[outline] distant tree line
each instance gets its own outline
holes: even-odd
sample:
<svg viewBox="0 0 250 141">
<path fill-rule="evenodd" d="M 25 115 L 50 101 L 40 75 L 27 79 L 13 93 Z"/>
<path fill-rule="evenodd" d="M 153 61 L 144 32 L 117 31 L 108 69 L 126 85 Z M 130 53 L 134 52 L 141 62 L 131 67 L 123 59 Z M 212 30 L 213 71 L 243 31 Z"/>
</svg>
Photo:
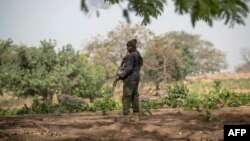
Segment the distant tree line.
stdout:
<svg viewBox="0 0 250 141">
<path fill-rule="evenodd" d="M 162 35 L 158 35 L 143 26 L 137 25 L 132 26 L 125 24 L 120 24 L 105 36 L 98 36 L 94 38 L 86 44 L 82 51 L 75 51 L 73 47 L 69 44 L 64 46 L 59 50 L 55 50 L 56 45 L 56 41 L 51 40 L 47 41 L 41 41 L 39 47 L 28 46 L 21 44 L 17 45 L 10 39 L 0 41 L 0 93 L 11 92 L 20 97 L 35 96 L 41 96 L 44 101 L 51 102 L 54 93 L 59 93 L 68 94 L 88 98 L 92 101 L 96 98 L 101 97 L 108 93 L 110 89 L 107 83 L 114 79 L 116 70 L 126 52 L 125 44 L 129 40 L 135 37 L 138 41 L 138 49 L 144 57 L 144 65 L 142 68 L 142 82 L 152 82 L 158 90 L 160 83 L 165 83 L 182 80 L 189 74 L 196 74 L 214 72 L 227 68 L 227 64 L 225 54 L 221 51 L 215 48 L 212 43 L 201 39 L 199 35 L 194 35 L 183 32 L 169 32 Z"/>
<path fill-rule="evenodd" d="M 132 26 L 125 24 L 120 24 L 113 30 L 108 33 L 107 36 L 98 36 L 88 43 L 85 47 L 85 51 L 91 62 L 103 66 L 105 69 L 106 79 L 109 79 L 113 77 L 117 67 L 120 63 L 121 59 L 126 53 L 126 49 L 125 45 L 127 41 L 133 38 L 138 39 L 138 49 L 142 54 L 144 58 L 145 64 L 142 69 L 142 79 L 147 82 L 153 82 L 158 89 L 160 82 L 166 82 L 182 80 L 189 74 L 198 74 L 218 72 L 219 71 L 227 68 L 228 66 L 225 54 L 221 51 L 213 46 L 211 42 L 200 39 L 200 35 L 193 35 L 182 31 L 180 32 L 169 32 L 162 35 L 155 35 L 155 33 L 147 28 L 143 26 L 138 25 Z"/>
</svg>

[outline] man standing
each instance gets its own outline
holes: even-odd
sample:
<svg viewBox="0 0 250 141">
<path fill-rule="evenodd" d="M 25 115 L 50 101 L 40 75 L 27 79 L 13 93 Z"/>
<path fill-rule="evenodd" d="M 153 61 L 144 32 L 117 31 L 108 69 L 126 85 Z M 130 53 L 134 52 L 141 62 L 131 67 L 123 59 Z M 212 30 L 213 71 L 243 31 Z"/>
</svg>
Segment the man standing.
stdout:
<svg viewBox="0 0 250 141">
<path fill-rule="evenodd" d="M 122 59 L 124 59 L 121 67 L 122 67 L 121 73 L 117 73 L 119 79 L 123 80 L 123 94 L 122 98 L 123 110 L 123 122 L 126 123 L 131 121 L 134 122 L 139 122 L 139 98 L 138 87 L 140 79 L 140 75 L 139 72 L 143 63 L 143 59 L 141 55 L 136 48 L 137 39 L 133 39 L 129 41 L 128 41 L 126 45 L 128 54 Z M 133 117 L 130 119 L 129 115 L 131 102 L 132 103 L 133 113 Z"/>
</svg>

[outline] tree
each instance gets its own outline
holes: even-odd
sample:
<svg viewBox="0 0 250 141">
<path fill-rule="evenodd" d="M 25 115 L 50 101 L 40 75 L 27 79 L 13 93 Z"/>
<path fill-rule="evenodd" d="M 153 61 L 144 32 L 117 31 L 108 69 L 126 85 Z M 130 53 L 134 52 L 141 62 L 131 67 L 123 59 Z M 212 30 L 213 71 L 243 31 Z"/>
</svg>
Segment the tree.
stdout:
<svg viewBox="0 0 250 141">
<path fill-rule="evenodd" d="M 72 95 L 76 95 L 81 97 L 88 98 L 92 101 L 97 97 L 103 96 L 104 92 L 103 86 L 105 81 L 104 69 L 101 66 L 93 65 L 88 62 L 87 57 L 83 54 L 75 51 L 71 45 L 67 45 L 60 49 L 57 54 L 55 50 L 56 42 L 54 41 L 41 41 L 40 47 L 29 47 L 25 45 L 17 45 L 13 44 L 12 40 L 8 40 L 4 41 L 0 41 L 0 50 L 3 52 L 0 52 L 0 90 L 1 94 L 3 90 L 11 92 L 16 96 L 21 97 L 29 97 L 38 96 L 42 97 L 44 102 L 52 102 L 52 97 L 56 92 L 61 93 Z"/>
<path fill-rule="evenodd" d="M 56 91 L 55 87 L 56 83 L 53 74 L 55 65 L 57 64 L 57 59 L 56 61 L 57 56 L 54 48 L 56 45 L 56 43 L 52 41 L 41 41 L 41 44 L 39 48 L 33 47 L 28 47 L 24 45 L 20 45 L 15 47 L 14 52 L 15 56 L 8 62 L 9 64 L 8 69 L 10 70 L 6 73 L 9 79 L 8 82 L 8 90 L 14 92 L 17 96 L 22 97 L 33 96 L 37 95 L 42 96 L 44 101 L 51 102 L 53 93 Z"/>
<path fill-rule="evenodd" d="M 176 42 L 180 50 L 182 56 L 179 62 L 180 67 L 177 71 L 177 78 L 178 80 L 185 79 L 186 76 L 191 73 L 196 72 L 197 68 L 196 55 L 198 49 L 200 45 L 200 37 L 199 35 L 195 35 L 189 34 L 183 31 L 179 32 L 173 31 L 174 32 L 169 32 L 164 35 L 165 37 L 173 40 Z"/>
<path fill-rule="evenodd" d="M 212 26 L 214 20 L 225 20 L 224 24 L 230 24 L 230 26 L 234 26 L 234 24 L 244 24 L 244 18 L 246 18 L 248 14 L 249 10 L 248 4 L 249 0 L 187 0 L 173 0 L 174 6 L 175 4 L 175 9 L 176 13 L 183 15 L 184 14 L 190 14 L 191 22 L 194 27 L 196 22 L 202 20 L 206 22 L 211 26 Z M 122 10 L 123 17 L 127 19 L 128 22 L 130 22 L 130 18 L 129 14 L 134 11 L 137 16 L 143 17 L 142 24 L 147 25 L 152 17 L 156 18 L 164 12 L 164 5 L 168 2 L 165 0 L 130 0 L 125 2 L 124 0 L 104 0 L 104 4 L 102 0 L 81 0 L 81 9 L 86 12 L 88 12 L 89 7 L 99 4 L 99 5 L 103 5 L 107 4 L 112 5 L 119 4 L 117 5 L 125 4 L 128 6 Z M 88 6 L 88 1 L 96 1 L 89 5 Z M 97 8 L 97 15 L 99 15 L 99 12 Z M 102 7 L 109 8 L 106 6 L 99 6 Z"/>
<path fill-rule="evenodd" d="M 226 57 L 225 54 L 221 51 L 215 48 L 214 48 L 212 43 L 207 41 L 202 41 L 202 46 L 199 47 L 196 56 L 197 61 L 198 65 L 197 70 L 196 72 L 203 73 L 217 72 L 221 70 L 221 69 L 225 69 L 229 66 L 228 65 L 226 61 Z"/>
<path fill-rule="evenodd" d="M 6 87 L 9 81 L 9 74 L 8 72 L 10 67 L 9 63 L 15 55 L 13 51 L 14 47 L 13 42 L 11 39 L 6 39 L 8 40 L 0 40 L 0 95 L 2 95 L 4 90 Z"/>
<path fill-rule="evenodd" d="M 161 82 L 165 82 L 183 80 L 188 74 L 197 73 L 205 73 L 219 71 L 227 67 L 226 59 L 225 58 L 225 54 L 219 50 L 213 47 L 213 44 L 207 41 L 201 40 L 199 35 L 195 35 L 189 34 L 185 32 L 170 32 L 159 36 L 155 36 L 153 39 L 149 41 L 148 45 L 145 49 L 144 59 L 146 63 L 143 68 L 144 74 L 145 79 L 154 83 L 157 91 Z"/>
<path fill-rule="evenodd" d="M 75 52 L 71 45 L 67 45 L 62 48 L 62 49 L 58 54 L 58 59 L 59 63 L 56 67 L 56 70 L 54 75 L 52 76 L 55 76 L 58 83 L 59 91 L 64 94 L 74 95 L 85 98 L 89 98 L 92 103 L 96 97 L 101 97 L 103 93 L 103 86 L 105 81 L 105 77 L 104 70 L 101 66 L 97 65 L 93 65 L 88 62 L 87 57 L 83 54 L 79 52 Z"/>
<path fill-rule="evenodd" d="M 242 48 L 241 51 L 241 55 L 243 59 L 244 63 L 238 66 L 236 69 L 237 72 L 250 72 L 250 49 L 248 48 Z"/>
<path fill-rule="evenodd" d="M 153 32 L 148 29 L 144 26 L 134 25 L 136 26 L 131 26 L 127 24 L 120 24 L 111 31 L 107 33 L 107 38 L 99 36 L 95 38 L 86 45 L 84 50 L 87 55 L 92 63 L 103 66 L 105 70 L 106 75 L 106 79 L 114 78 L 117 67 L 120 65 L 122 59 L 125 55 L 127 51 L 126 50 L 126 46 L 125 46 L 128 41 L 134 38 L 136 38 L 138 42 L 137 45 L 138 50 L 140 50 L 143 54 L 143 51 L 146 47 L 149 40 L 153 38 L 154 34 Z"/>
<path fill-rule="evenodd" d="M 185 78 L 186 75 L 192 73 L 205 73 L 219 71 L 222 69 L 226 69 L 228 66 L 227 61 L 226 63 L 226 58 L 225 54 L 221 51 L 215 48 L 211 42 L 207 41 L 201 39 L 200 35 L 193 35 L 182 31 L 183 32 L 170 32 L 165 34 L 166 37 L 175 40 L 180 48 L 182 53 L 181 66 L 180 73 L 179 71 L 180 75 L 181 78 Z"/>
<path fill-rule="evenodd" d="M 171 81 L 176 80 L 177 72 L 177 70 L 181 67 L 178 65 L 180 65 L 179 61 L 181 56 L 181 53 L 175 41 L 171 39 L 167 38 L 163 36 L 158 36 L 160 37 L 156 37 L 150 41 L 148 46 L 145 51 L 144 60 L 148 63 L 144 63 L 144 67 L 143 68 L 145 80 L 147 80 L 153 82 L 156 90 L 159 90 L 160 83 L 163 81 L 167 82 Z"/>
</svg>

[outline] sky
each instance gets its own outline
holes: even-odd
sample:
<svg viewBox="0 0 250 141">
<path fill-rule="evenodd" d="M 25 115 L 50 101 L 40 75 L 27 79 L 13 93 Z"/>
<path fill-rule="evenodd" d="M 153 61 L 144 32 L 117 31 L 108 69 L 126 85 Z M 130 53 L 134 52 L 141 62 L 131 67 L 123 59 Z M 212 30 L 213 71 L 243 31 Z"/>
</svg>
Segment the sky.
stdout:
<svg viewBox="0 0 250 141">
<path fill-rule="evenodd" d="M 52 39 L 57 41 L 58 48 L 68 44 L 72 44 L 74 48 L 79 50 L 83 49 L 84 45 L 94 37 L 98 35 L 106 36 L 106 33 L 112 30 L 122 22 L 127 22 L 122 16 L 121 6 L 113 6 L 108 9 L 100 10 L 100 17 L 96 16 L 95 12 L 87 14 L 80 10 L 80 0 L 0 0 L 0 40 L 5 40 L 10 38 L 17 44 L 21 43 L 30 46 L 39 46 L 41 40 L 45 40 Z M 250 36 L 247 35 L 250 33 L 250 15 L 245 20 L 245 26 L 241 25 L 235 25 L 234 28 L 230 28 L 229 25 L 224 25 L 224 21 L 215 21 L 212 27 L 208 26 L 205 22 L 198 22 L 195 27 L 192 26 L 189 15 L 179 15 L 174 12 L 174 5 L 170 2 L 165 6 L 164 13 L 156 19 L 153 19 L 147 27 L 148 28 L 158 35 L 173 31 L 184 31 L 191 34 L 197 34 L 201 35 L 201 39 L 209 41 L 213 43 L 215 48 L 219 49 L 226 53 L 228 64 L 229 62 L 229 67 L 226 71 L 233 71 L 236 66 L 243 62 L 240 53 L 241 48 L 250 48 Z M 131 14 L 132 24 L 136 24 L 141 23 L 142 19 Z M 89 11 L 94 11 L 94 7 Z M 94 2 L 99 0 L 90 0 Z"/>
</svg>

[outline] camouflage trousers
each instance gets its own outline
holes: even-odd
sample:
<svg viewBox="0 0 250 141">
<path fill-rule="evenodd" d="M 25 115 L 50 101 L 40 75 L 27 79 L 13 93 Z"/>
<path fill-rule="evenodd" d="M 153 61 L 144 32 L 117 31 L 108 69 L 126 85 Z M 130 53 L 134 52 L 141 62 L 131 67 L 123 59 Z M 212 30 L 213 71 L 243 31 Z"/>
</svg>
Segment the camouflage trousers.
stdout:
<svg viewBox="0 0 250 141">
<path fill-rule="evenodd" d="M 130 107 L 132 103 L 133 112 L 139 112 L 139 96 L 138 89 L 139 81 L 125 80 L 123 83 L 123 94 L 122 98 L 123 110 L 123 115 L 128 115 L 130 111 Z"/>
</svg>

